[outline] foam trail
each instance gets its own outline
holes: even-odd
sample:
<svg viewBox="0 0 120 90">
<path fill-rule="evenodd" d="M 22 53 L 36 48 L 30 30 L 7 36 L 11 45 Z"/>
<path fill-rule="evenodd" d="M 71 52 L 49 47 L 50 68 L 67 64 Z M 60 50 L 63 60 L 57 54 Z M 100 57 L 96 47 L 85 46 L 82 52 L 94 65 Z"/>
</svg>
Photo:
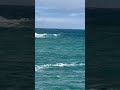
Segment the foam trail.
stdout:
<svg viewBox="0 0 120 90">
<path fill-rule="evenodd" d="M 47 69 L 57 67 L 62 67 L 60 68 L 65 67 L 73 67 L 80 66 L 84 66 L 86 64 L 82 63 L 78 64 L 74 63 L 66 64 L 68 63 L 57 63 L 55 64 L 51 64 L 39 65 L 35 65 L 35 71 L 37 72 L 38 71 Z"/>
<path fill-rule="evenodd" d="M 35 38 L 52 38 L 57 37 L 61 34 L 49 34 L 45 33 L 41 34 L 35 33 Z"/>
</svg>

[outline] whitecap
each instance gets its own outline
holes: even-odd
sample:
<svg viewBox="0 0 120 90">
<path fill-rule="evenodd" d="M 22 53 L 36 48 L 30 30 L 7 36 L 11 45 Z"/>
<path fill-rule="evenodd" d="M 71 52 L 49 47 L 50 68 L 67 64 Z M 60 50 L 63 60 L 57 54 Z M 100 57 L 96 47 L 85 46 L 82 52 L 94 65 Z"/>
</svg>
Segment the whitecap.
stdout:
<svg viewBox="0 0 120 90">
<path fill-rule="evenodd" d="M 39 65 L 35 65 L 35 70 L 36 72 L 39 71 L 51 68 L 58 67 L 62 68 L 63 67 L 72 67 L 81 66 L 85 66 L 85 64 L 83 63 L 78 63 L 80 64 L 74 63 L 57 63 L 55 64 L 49 64 Z"/>
<path fill-rule="evenodd" d="M 35 33 L 35 38 L 54 38 L 60 36 L 60 34 L 49 34 L 45 33 L 41 34 Z"/>
</svg>

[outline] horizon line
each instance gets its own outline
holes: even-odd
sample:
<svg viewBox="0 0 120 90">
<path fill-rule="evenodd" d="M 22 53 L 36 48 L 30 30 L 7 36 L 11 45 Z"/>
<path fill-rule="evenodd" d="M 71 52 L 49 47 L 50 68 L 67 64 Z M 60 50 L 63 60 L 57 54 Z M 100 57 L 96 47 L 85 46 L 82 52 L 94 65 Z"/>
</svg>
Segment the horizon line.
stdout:
<svg viewBox="0 0 120 90">
<path fill-rule="evenodd" d="M 73 30 L 86 30 L 84 29 L 80 28 L 82 29 L 78 29 L 74 28 L 76 29 L 72 28 L 43 28 L 35 27 L 35 29 L 61 29 L 70 30 L 68 29 Z"/>
</svg>

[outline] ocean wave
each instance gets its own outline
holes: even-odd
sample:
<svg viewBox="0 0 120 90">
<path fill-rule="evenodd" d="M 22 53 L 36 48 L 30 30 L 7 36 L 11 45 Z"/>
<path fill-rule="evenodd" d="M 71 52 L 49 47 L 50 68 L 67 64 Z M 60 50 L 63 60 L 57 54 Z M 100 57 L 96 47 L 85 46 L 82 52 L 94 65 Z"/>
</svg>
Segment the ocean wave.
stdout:
<svg viewBox="0 0 120 90">
<path fill-rule="evenodd" d="M 45 33 L 41 34 L 35 33 L 35 38 L 54 38 L 59 36 L 61 34 L 49 34 Z"/>
<path fill-rule="evenodd" d="M 72 67 L 81 66 L 85 66 L 85 64 L 83 63 L 78 64 L 76 63 L 68 63 L 70 64 L 66 63 L 58 63 L 54 64 L 50 64 L 40 65 L 35 65 L 35 71 L 37 72 L 38 71 L 47 69 L 57 67 L 62 67 L 60 68 L 65 67 Z"/>
</svg>

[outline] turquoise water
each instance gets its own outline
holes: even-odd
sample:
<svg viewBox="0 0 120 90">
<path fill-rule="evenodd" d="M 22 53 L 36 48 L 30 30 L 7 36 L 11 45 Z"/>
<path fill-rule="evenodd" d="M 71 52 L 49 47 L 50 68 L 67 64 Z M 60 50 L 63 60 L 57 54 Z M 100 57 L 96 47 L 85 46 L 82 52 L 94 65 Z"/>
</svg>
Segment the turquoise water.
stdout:
<svg viewBox="0 0 120 90">
<path fill-rule="evenodd" d="M 40 29 L 36 29 L 35 38 L 35 86 L 36 90 L 85 90 L 85 50 L 85 38 L 84 34 L 85 34 L 84 30 L 64 30 Z"/>
</svg>

